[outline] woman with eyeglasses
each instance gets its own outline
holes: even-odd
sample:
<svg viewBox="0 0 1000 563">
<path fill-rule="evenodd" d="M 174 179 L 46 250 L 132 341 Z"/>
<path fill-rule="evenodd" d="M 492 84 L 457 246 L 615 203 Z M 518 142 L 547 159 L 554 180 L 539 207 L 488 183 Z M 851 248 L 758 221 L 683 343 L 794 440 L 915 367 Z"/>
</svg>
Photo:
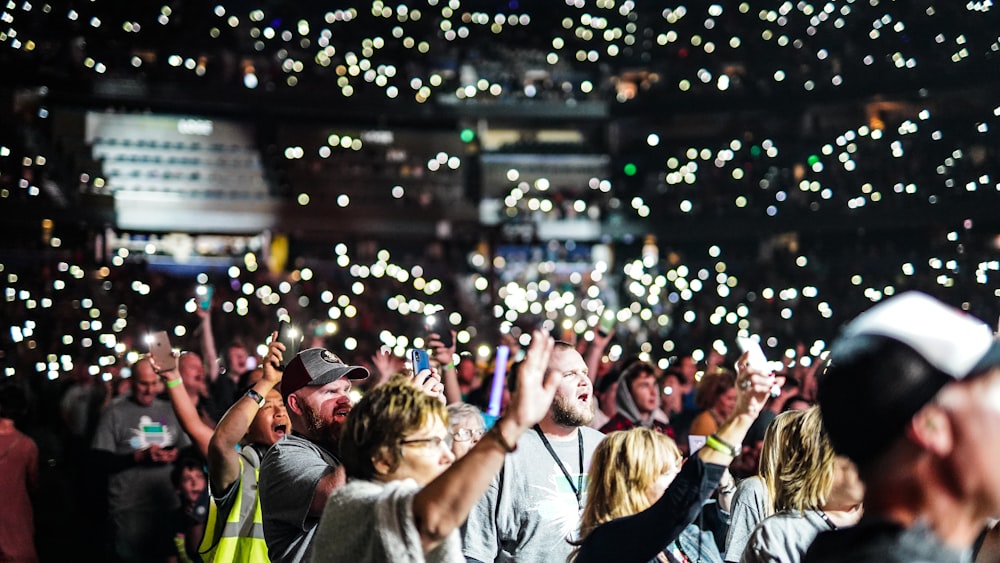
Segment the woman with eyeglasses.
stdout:
<svg viewBox="0 0 1000 563">
<path fill-rule="evenodd" d="M 340 454 L 349 481 L 330 496 L 316 532 L 312 552 L 312 562 L 464 562 L 458 529 L 503 464 L 506 454 L 515 450 L 519 437 L 546 415 L 563 374 L 546 370 L 554 341 L 549 335 L 536 330 L 518 377 L 517 389 L 506 412 L 470 451 L 457 462 L 448 442 L 451 434 L 446 407 L 405 379 L 395 379 L 368 392 L 348 415 L 340 441 Z"/>
<path fill-rule="evenodd" d="M 470 449 L 478 443 L 482 436 L 486 432 L 485 423 L 482 413 L 478 407 L 467 403 L 458 402 L 447 405 L 447 409 L 450 426 L 450 437 L 449 442 L 456 459 L 463 457 Z"/>
</svg>

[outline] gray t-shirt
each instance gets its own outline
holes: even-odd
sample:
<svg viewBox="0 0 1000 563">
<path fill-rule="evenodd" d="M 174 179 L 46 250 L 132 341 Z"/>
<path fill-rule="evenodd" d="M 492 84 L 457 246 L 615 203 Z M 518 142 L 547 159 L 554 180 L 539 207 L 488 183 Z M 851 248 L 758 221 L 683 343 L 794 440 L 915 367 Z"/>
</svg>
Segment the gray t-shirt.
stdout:
<svg viewBox="0 0 1000 563">
<path fill-rule="evenodd" d="M 459 533 L 455 529 L 443 542 L 428 553 L 423 552 L 420 535 L 413 516 L 413 499 L 420 489 L 419 484 L 410 479 L 382 483 L 355 479 L 333 492 L 328 501 L 316 532 L 311 559 L 312 563 L 379 563 L 389 561 L 396 563 L 464 563 Z"/>
<path fill-rule="evenodd" d="M 972 549 L 959 549 L 945 544 L 926 521 L 921 520 L 906 528 L 895 522 L 881 519 L 876 516 L 866 516 L 857 526 L 821 533 L 812 544 L 804 559 L 805 563 L 830 563 L 835 562 L 868 563 L 970 563 L 972 559 Z"/>
<path fill-rule="evenodd" d="M 735 563 L 739 562 L 748 540 L 753 531 L 760 522 L 764 520 L 766 512 L 766 501 L 767 493 L 763 480 L 758 476 L 753 476 L 740 481 L 732 501 L 730 526 L 727 534 L 725 558 L 726 562 Z"/>
<path fill-rule="evenodd" d="M 463 551 L 466 557 L 485 562 L 515 560 L 521 563 L 564 561 L 573 547 L 567 541 L 577 538 L 581 507 L 586 500 L 587 474 L 592 452 L 603 437 L 602 433 L 584 426 L 582 432 L 584 457 L 582 469 L 579 460 L 579 445 L 575 432 L 570 439 L 548 439 L 572 479 L 572 486 L 535 431 L 529 431 L 522 436 L 514 453 L 507 455 L 501 472 L 493 478 L 487 491 L 470 513 L 463 535 Z M 573 489 L 580 482 L 581 468 L 583 477 L 579 505 Z"/>
<path fill-rule="evenodd" d="M 161 447 L 185 447 L 191 443 L 183 431 L 169 402 L 157 399 L 149 406 L 142 406 L 130 398 L 123 398 L 113 402 L 101 415 L 92 443 L 92 448 L 118 455 L 131 455 L 137 450 L 146 449 L 155 444 Z M 108 477 L 109 510 L 112 514 L 127 511 L 166 512 L 176 509 L 179 505 L 179 499 L 170 479 L 172 464 L 143 464 L 130 467 Z"/>
<path fill-rule="evenodd" d="M 262 511 L 264 536 L 267 544 L 269 557 L 272 563 L 288 563 L 306 561 L 319 520 L 319 516 L 310 516 L 309 511 L 318 483 L 326 475 L 334 471 L 340 464 L 339 460 L 323 448 L 299 436 L 291 435 L 275 443 L 264 456 L 261 464 L 259 490 Z"/>
<path fill-rule="evenodd" d="M 742 555 L 741 563 L 761 563 L 765 562 L 796 563 L 802 561 L 809 546 L 820 532 L 833 529 L 823 518 L 819 511 L 807 510 L 803 512 L 793 511 L 785 511 L 777 513 L 763 520 L 753 532 Z"/>
</svg>

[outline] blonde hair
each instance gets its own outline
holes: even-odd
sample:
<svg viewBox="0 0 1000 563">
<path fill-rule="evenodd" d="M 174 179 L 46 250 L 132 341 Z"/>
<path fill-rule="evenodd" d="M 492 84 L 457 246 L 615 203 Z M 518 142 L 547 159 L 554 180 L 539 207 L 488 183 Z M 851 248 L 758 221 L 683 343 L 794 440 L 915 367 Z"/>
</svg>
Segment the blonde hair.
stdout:
<svg viewBox="0 0 1000 563">
<path fill-rule="evenodd" d="M 777 415 L 766 428 L 762 444 L 758 469 L 758 476 L 763 483 L 767 494 L 764 505 L 765 511 L 764 517 L 774 514 L 774 500 L 777 493 L 777 478 L 779 474 L 784 452 L 789 451 L 790 447 L 786 439 L 786 430 L 791 424 L 804 415 L 805 411 L 789 411 Z"/>
<path fill-rule="evenodd" d="M 675 443 L 670 437 L 651 429 L 639 427 L 630 430 L 611 432 L 601 441 L 593 453 L 588 478 L 587 500 L 581 517 L 579 546 L 588 535 L 599 525 L 614 519 L 638 513 L 648 508 L 652 504 L 646 493 L 661 475 L 679 466 L 682 460 L 682 455 Z M 577 548 L 569 558 L 575 558 Z"/>
<path fill-rule="evenodd" d="M 438 400 L 429 396 L 405 377 L 396 376 L 388 382 L 372 389 L 352 409 L 344 425 L 339 443 L 341 459 L 348 477 L 372 480 L 376 475 L 373 458 L 382 454 L 388 458 L 390 473 L 398 467 L 400 459 L 400 441 L 407 435 L 422 429 L 434 420 L 441 420 L 447 427 L 449 419 L 445 406 Z"/>
<path fill-rule="evenodd" d="M 833 486 L 835 467 L 835 453 L 823 426 L 818 406 L 802 411 L 802 415 L 789 422 L 783 431 L 781 459 L 776 464 L 777 471 L 774 477 L 775 492 L 773 505 L 776 511 L 793 510 L 819 509 L 825 504 Z"/>
</svg>

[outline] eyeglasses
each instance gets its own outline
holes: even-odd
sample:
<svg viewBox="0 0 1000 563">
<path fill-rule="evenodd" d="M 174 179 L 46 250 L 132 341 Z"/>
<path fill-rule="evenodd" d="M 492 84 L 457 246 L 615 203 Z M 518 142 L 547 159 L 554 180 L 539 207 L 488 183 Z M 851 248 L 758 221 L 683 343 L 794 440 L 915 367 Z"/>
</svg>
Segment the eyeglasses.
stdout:
<svg viewBox="0 0 1000 563">
<path fill-rule="evenodd" d="M 437 436 L 428 438 L 400 440 L 399 444 L 405 446 L 412 446 L 422 452 L 428 454 L 435 450 L 450 449 L 446 438 Z"/>
<path fill-rule="evenodd" d="M 463 427 L 456 430 L 451 433 L 452 438 L 454 441 L 463 442 L 475 439 L 475 440 L 479 440 L 485 432 L 481 429 L 472 429 Z"/>
</svg>

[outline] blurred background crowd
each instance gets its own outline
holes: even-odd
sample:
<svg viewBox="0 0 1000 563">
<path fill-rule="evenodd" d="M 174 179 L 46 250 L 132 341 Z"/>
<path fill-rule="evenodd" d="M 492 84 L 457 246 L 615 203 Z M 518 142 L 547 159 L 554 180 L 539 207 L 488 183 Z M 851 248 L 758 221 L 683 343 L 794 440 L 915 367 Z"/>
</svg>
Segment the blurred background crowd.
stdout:
<svg viewBox="0 0 1000 563">
<path fill-rule="evenodd" d="M 93 388 L 93 409 L 116 395 L 151 331 L 166 330 L 175 347 L 203 354 L 206 315 L 223 365 L 231 342 L 243 346 L 253 363 L 284 316 L 312 340 L 363 366 L 384 346 L 400 359 L 433 331 L 453 330 L 479 381 L 489 374 L 496 344 L 524 342 L 538 325 L 583 348 L 597 338 L 602 315 L 613 320 L 601 371 L 638 357 L 665 373 L 684 370 L 688 386 L 714 365 L 732 365 L 737 335 L 759 335 L 766 356 L 802 388 L 842 324 L 884 297 L 917 288 L 987 320 L 1000 317 L 1000 220 L 997 216 L 1000 25 L 991 2 L 810 1 L 640 5 L 632 0 L 345 2 L 98 2 L 9 2 L 2 9 L 0 28 L 0 230 L 0 379 L 28 392 L 25 421 L 39 445 L 43 477 L 41 527 L 79 529 L 56 504 L 72 481 L 72 427 L 56 414 L 68 387 Z"/>
</svg>

